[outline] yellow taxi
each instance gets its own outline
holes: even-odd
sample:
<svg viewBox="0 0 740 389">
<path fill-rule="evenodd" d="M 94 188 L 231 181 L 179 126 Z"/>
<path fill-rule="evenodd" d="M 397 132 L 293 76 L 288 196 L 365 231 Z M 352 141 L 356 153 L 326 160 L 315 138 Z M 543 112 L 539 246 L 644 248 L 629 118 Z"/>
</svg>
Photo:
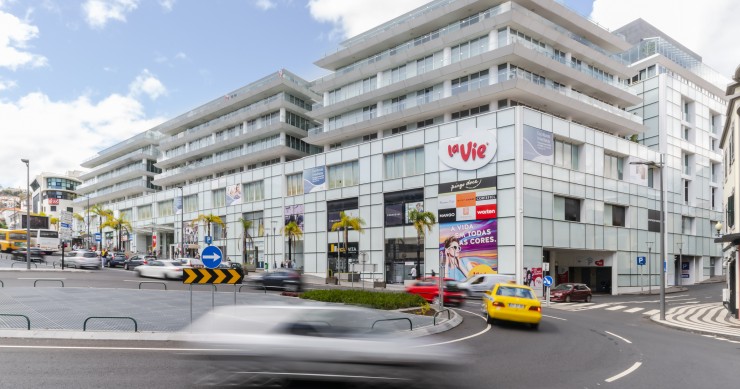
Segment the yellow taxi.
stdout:
<svg viewBox="0 0 740 389">
<path fill-rule="evenodd" d="M 483 296 L 482 311 L 488 323 L 492 323 L 496 320 L 500 320 L 516 322 L 528 324 L 531 328 L 536 329 L 540 323 L 542 315 L 541 308 L 541 302 L 537 297 L 533 289 L 527 286 L 510 283 L 497 283 L 491 290 L 486 292 Z"/>
</svg>

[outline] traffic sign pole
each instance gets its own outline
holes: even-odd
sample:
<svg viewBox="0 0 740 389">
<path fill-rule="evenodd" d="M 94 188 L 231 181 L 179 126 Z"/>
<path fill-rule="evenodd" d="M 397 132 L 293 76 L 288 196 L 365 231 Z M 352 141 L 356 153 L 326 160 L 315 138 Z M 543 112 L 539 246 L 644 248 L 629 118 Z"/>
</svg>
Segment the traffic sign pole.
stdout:
<svg viewBox="0 0 740 389">
<path fill-rule="evenodd" d="M 553 283 L 553 280 L 551 276 L 548 275 L 543 278 L 543 284 L 546 288 L 545 292 L 546 296 L 546 306 L 549 307 L 550 305 L 550 288 Z"/>
</svg>

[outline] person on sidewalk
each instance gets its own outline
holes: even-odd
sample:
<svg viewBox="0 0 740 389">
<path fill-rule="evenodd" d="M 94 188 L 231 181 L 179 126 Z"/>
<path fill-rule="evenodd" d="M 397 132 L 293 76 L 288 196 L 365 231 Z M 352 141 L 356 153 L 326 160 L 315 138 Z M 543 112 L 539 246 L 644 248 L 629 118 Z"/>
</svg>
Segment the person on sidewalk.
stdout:
<svg viewBox="0 0 740 389">
<path fill-rule="evenodd" d="M 415 280 L 417 275 L 415 266 L 414 268 L 413 266 L 409 274 L 412 280 Z"/>
</svg>

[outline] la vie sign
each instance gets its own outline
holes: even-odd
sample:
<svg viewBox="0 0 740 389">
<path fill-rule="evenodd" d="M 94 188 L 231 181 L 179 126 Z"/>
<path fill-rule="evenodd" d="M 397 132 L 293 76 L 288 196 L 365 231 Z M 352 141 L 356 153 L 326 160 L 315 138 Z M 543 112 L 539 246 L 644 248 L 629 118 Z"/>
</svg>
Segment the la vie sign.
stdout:
<svg viewBox="0 0 740 389">
<path fill-rule="evenodd" d="M 459 137 L 446 139 L 439 142 L 439 159 L 446 166 L 460 170 L 475 170 L 484 166 L 490 162 L 495 155 L 497 147 L 496 137 L 487 130 L 476 130 L 466 133 Z"/>
</svg>

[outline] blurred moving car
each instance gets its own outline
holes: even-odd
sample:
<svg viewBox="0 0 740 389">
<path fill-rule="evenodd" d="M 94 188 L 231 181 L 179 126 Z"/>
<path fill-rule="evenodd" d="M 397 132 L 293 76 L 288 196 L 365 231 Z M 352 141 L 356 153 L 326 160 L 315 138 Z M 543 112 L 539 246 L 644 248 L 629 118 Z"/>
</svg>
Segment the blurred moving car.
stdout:
<svg viewBox="0 0 740 389">
<path fill-rule="evenodd" d="M 493 324 L 495 320 L 500 320 L 530 324 L 530 328 L 537 329 L 542 316 L 541 309 L 541 301 L 537 298 L 533 289 L 527 286 L 513 283 L 499 283 L 494 285 L 491 291 L 487 292 L 483 295 L 482 311 L 488 323 Z"/>
<path fill-rule="evenodd" d="M 550 301 L 563 302 L 579 301 L 590 302 L 592 298 L 592 293 L 590 288 L 586 284 L 578 283 L 563 283 L 558 285 L 550 290 Z"/>
<path fill-rule="evenodd" d="M 203 268 L 205 267 L 203 263 L 200 259 L 192 258 L 177 258 L 178 261 L 185 266 L 195 268 Z"/>
<path fill-rule="evenodd" d="M 102 269 L 102 263 L 101 259 L 97 253 L 92 251 L 77 250 L 79 251 L 72 251 L 67 254 L 64 259 L 66 267 L 81 268 L 93 268 Z"/>
<path fill-rule="evenodd" d="M 165 279 L 183 279 L 183 270 L 184 266 L 178 260 L 155 260 L 135 267 L 134 272 L 140 277 L 147 277 Z"/>
<path fill-rule="evenodd" d="M 301 275 L 296 270 L 280 268 L 281 269 L 251 276 L 246 279 L 247 284 L 249 284 L 255 287 L 263 286 L 266 288 L 280 288 L 287 291 L 298 292 L 303 289 L 303 283 Z"/>
<path fill-rule="evenodd" d="M 44 251 L 38 248 L 32 247 L 30 251 L 30 262 L 45 262 Z M 17 250 L 12 251 L 12 259 L 14 260 L 27 261 L 26 247 L 22 247 Z"/>
<path fill-rule="evenodd" d="M 218 268 L 221 269 L 233 269 L 244 272 L 243 271 L 243 267 L 241 263 L 229 261 L 223 261 L 219 264 Z"/>
<path fill-rule="evenodd" d="M 132 270 L 139 265 L 143 265 L 147 264 L 151 261 L 157 260 L 156 256 L 149 255 L 145 255 L 137 254 L 125 260 L 124 265 L 124 270 Z"/>
<path fill-rule="evenodd" d="M 481 297 L 486 292 L 491 290 L 496 283 L 515 281 L 515 276 L 498 274 L 478 274 L 470 277 L 465 281 L 458 283 L 458 288 L 465 292 L 468 297 Z"/>
<path fill-rule="evenodd" d="M 406 293 L 416 294 L 420 296 L 430 303 L 438 304 L 438 297 L 439 293 L 438 286 L 439 277 L 428 277 L 414 282 L 406 287 Z M 464 293 L 458 288 L 458 284 L 456 280 L 449 278 L 444 278 L 443 292 L 444 304 L 451 304 L 459 307 L 463 302 L 465 298 Z"/>
<path fill-rule="evenodd" d="M 399 314 L 355 307 L 299 304 L 274 306 L 245 305 L 217 307 L 204 315 L 183 331 L 188 340 L 188 352 L 182 356 L 199 368 L 192 371 L 193 384 L 197 386 L 276 387 L 291 387 L 295 383 L 313 382 L 307 387 L 326 387 L 333 383 L 344 383 L 351 387 L 361 384 L 373 387 L 424 388 L 447 388 L 464 374 L 463 364 L 470 357 L 457 345 L 431 345 L 423 338 L 408 336 L 409 323 L 404 320 L 390 320 L 399 318 Z"/>
<path fill-rule="evenodd" d="M 106 260 L 108 268 L 123 267 L 127 258 L 125 254 L 121 252 L 113 252 L 115 253 L 110 253 L 107 260 Z"/>
</svg>

